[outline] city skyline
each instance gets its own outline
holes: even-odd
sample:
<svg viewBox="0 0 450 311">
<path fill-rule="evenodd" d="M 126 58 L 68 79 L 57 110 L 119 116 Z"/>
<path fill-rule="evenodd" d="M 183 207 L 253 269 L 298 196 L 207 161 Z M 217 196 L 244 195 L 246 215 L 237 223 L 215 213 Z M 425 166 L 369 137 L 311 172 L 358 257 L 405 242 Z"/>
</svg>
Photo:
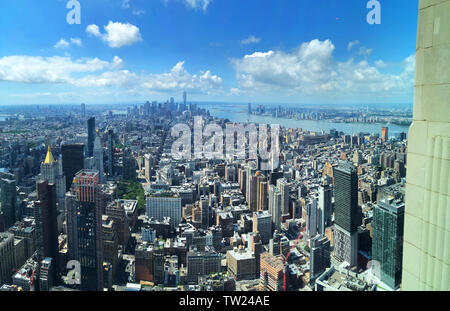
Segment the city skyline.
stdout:
<svg viewBox="0 0 450 311">
<path fill-rule="evenodd" d="M 353 292 L 450 291 L 450 183 L 450 148 L 448 102 L 450 79 L 450 0 L 393 1 L 381 0 L 342 1 L 196 0 L 66 0 L 31 2 L 0 3 L 0 29 L 6 29 L 0 38 L 0 292 L 146 292 L 158 301 L 161 292 L 172 292 L 165 306 L 192 307 L 282 307 L 290 294 L 272 295 L 272 291 L 293 292 L 313 298 L 319 292 Z"/>
</svg>

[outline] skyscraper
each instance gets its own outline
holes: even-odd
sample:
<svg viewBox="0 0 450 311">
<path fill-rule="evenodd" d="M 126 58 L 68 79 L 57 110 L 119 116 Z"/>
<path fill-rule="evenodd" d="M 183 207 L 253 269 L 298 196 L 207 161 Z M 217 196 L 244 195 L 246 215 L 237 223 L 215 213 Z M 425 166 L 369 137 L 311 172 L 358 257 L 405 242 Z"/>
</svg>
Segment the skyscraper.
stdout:
<svg viewBox="0 0 450 311">
<path fill-rule="evenodd" d="M 187 100 L 187 94 L 185 90 L 183 93 L 183 102 L 184 106 L 186 106 Z"/>
<path fill-rule="evenodd" d="M 34 202 L 34 213 L 36 224 L 36 246 L 38 263 L 48 257 L 53 258 L 53 263 L 56 263 L 58 258 L 58 237 L 56 215 L 57 217 L 56 200 L 56 185 L 45 180 L 37 182 L 36 188 L 38 200 Z M 52 278 L 56 278 L 55 274 Z"/>
<path fill-rule="evenodd" d="M 404 203 L 394 201 L 392 199 L 380 201 L 374 206 L 373 223 L 372 260 L 379 262 L 381 281 L 393 289 L 399 288 L 401 282 L 403 243 L 404 219 Z"/>
<path fill-rule="evenodd" d="M 64 210 L 65 202 L 66 185 L 66 181 L 62 170 L 62 166 L 60 162 L 55 161 L 49 145 L 47 153 L 45 160 L 41 163 L 40 174 L 40 180 L 46 180 L 50 183 L 55 184 L 56 190 L 56 202 L 60 211 Z"/>
<path fill-rule="evenodd" d="M 382 140 L 386 142 L 388 139 L 388 127 L 382 127 L 381 132 Z"/>
<path fill-rule="evenodd" d="M 357 261 L 357 230 L 359 217 L 358 216 L 358 177 L 355 168 L 349 163 L 342 163 L 334 170 L 335 190 L 335 232 L 334 236 L 335 240 L 335 250 L 334 254 L 337 259 L 341 261 L 345 261 L 352 266 L 356 265 Z"/>
<path fill-rule="evenodd" d="M 311 257 L 310 266 L 310 280 L 313 281 L 328 267 L 331 265 L 330 258 L 330 242 L 325 236 L 321 235 L 317 235 L 310 239 L 310 253 Z"/>
<path fill-rule="evenodd" d="M 450 118 L 448 102 L 448 95 L 450 91 L 450 77 L 448 73 L 448 57 L 450 53 L 450 28 L 441 26 L 443 20 L 447 21 L 450 13 L 450 0 L 429 2 L 431 1 L 419 0 L 419 12 L 417 44 L 416 50 L 419 61 L 415 63 L 415 78 L 416 92 L 414 98 L 414 104 L 413 123 L 409 131 L 408 145 L 405 205 L 405 229 L 403 255 L 402 290 L 433 290 L 450 291 L 450 193 L 449 189 L 450 153 Z"/>
<path fill-rule="evenodd" d="M 343 229 L 349 232 L 356 232 L 358 225 L 358 177 L 356 173 L 356 169 L 349 163 L 341 163 L 335 170 L 334 174 L 335 180 L 335 224 L 339 225 Z"/>
<path fill-rule="evenodd" d="M 269 185 L 269 194 L 268 203 L 269 212 L 272 216 L 272 222 L 274 226 L 274 230 L 280 230 L 281 222 L 282 199 L 282 195 L 279 189 L 273 185 Z"/>
<path fill-rule="evenodd" d="M 96 135 L 94 143 L 93 155 L 94 159 L 95 167 L 99 172 L 99 176 L 100 182 L 104 183 L 104 175 L 103 171 L 104 167 L 103 160 L 103 149 L 101 144 L 100 137 Z"/>
<path fill-rule="evenodd" d="M 56 267 L 54 259 L 49 257 L 44 259 L 40 262 L 39 273 L 39 290 L 42 291 L 49 291 L 50 289 L 54 284 L 56 280 L 54 277 L 55 275 L 55 271 Z"/>
<path fill-rule="evenodd" d="M 239 168 L 238 178 L 238 182 L 240 187 L 241 192 L 244 194 L 246 194 L 247 178 L 247 171 L 245 167 L 240 167 L 242 168 Z"/>
<path fill-rule="evenodd" d="M 144 105 L 144 114 L 145 116 L 149 116 L 151 113 L 151 106 L 149 101 L 147 101 Z"/>
<path fill-rule="evenodd" d="M 249 204 L 250 200 L 250 194 L 251 188 L 250 186 L 251 178 L 254 174 L 256 171 L 256 170 L 253 165 L 254 164 L 250 162 L 246 167 L 246 184 L 245 188 L 246 192 L 246 199 Z"/>
<path fill-rule="evenodd" d="M 254 255 L 255 257 L 255 264 L 256 266 L 255 277 L 258 278 L 260 277 L 260 256 L 262 252 L 263 254 L 263 248 L 261 235 L 257 231 L 256 233 L 252 233 L 250 239 L 250 243 L 249 247 Z M 270 228 L 271 226 L 271 219 L 270 221 Z"/>
<path fill-rule="evenodd" d="M 81 115 L 84 117 L 86 114 L 86 107 L 84 103 L 82 103 L 81 106 Z"/>
<path fill-rule="evenodd" d="M 318 228 L 319 234 L 325 234 L 325 228 L 331 226 L 332 217 L 332 189 L 328 184 L 319 186 L 318 213 Z"/>
<path fill-rule="evenodd" d="M 270 241 L 269 240 L 272 235 L 272 221 L 270 213 L 267 211 L 258 211 L 253 214 L 253 232 L 255 233 L 259 233 L 261 237 L 262 244 L 266 244 Z"/>
<path fill-rule="evenodd" d="M 209 221 L 210 217 L 209 212 L 209 206 L 208 197 L 204 196 L 202 196 L 200 200 L 200 204 L 202 223 L 202 228 L 205 229 L 209 227 Z"/>
<path fill-rule="evenodd" d="M 255 175 L 250 176 L 249 191 L 249 196 L 247 200 L 248 202 L 248 207 L 251 212 L 257 211 L 258 193 L 258 179 L 260 174 L 259 170 Z"/>
<path fill-rule="evenodd" d="M 62 160 L 62 169 L 65 176 L 66 182 L 66 193 L 70 189 L 74 177 L 76 173 L 83 169 L 84 165 L 84 144 L 65 144 L 61 146 Z"/>
<path fill-rule="evenodd" d="M 93 155 L 94 148 L 95 132 L 95 117 L 90 117 L 87 121 L 88 140 L 87 141 L 87 157 L 92 157 Z"/>
<path fill-rule="evenodd" d="M 277 180 L 277 187 L 280 191 L 282 199 L 281 204 L 281 211 L 282 215 L 286 215 L 289 214 L 289 185 L 286 179 L 282 178 Z"/>
<path fill-rule="evenodd" d="M 276 257 L 266 252 L 266 253 L 261 254 L 260 259 L 260 286 L 266 291 L 281 291 L 283 288 L 283 274 L 284 266 L 282 260 L 278 257 Z"/>
<path fill-rule="evenodd" d="M 144 163 L 145 177 L 147 180 L 147 182 L 150 182 L 151 180 L 153 168 L 154 163 L 154 159 L 152 155 L 151 154 L 147 154 L 145 155 L 144 156 Z"/>
<path fill-rule="evenodd" d="M 260 176 L 258 190 L 258 195 L 257 210 L 260 211 L 267 210 L 268 208 L 268 185 L 267 178 L 262 176 Z"/>
<path fill-rule="evenodd" d="M 15 263 L 14 260 L 14 234 L 6 232 L 0 232 L 0 283 L 3 285 L 11 282 L 11 276 L 12 276 Z"/>
<path fill-rule="evenodd" d="M 81 170 L 75 176 L 73 185 L 67 199 L 67 206 L 68 220 L 68 233 L 69 249 L 70 255 L 80 262 L 81 268 L 81 289 L 94 291 L 103 289 L 103 249 L 102 226 L 102 216 L 103 196 L 99 182 L 99 176 L 98 171 L 90 170 Z"/>
<path fill-rule="evenodd" d="M 135 159 L 131 154 L 127 154 L 126 151 L 130 149 L 127 149 L 124 153 L 123 155 L 122 162 L 123 163 L 122 172 L 123 179 L 128 180 L 133 180 L 133 182 L 136 178 L 136 163 Z"/>
<path fill-rule="evenodd" d="M 0 175 L 0 202 L 1 210 L 3 214 L 4 218 L 4 225 L 5 229 L 6 229 L 13 225 L 16 219 L 16 207 L 17 203 L 16 182 L 14 175 L 7 173 L 2 172 Z"/>
<path fill-rule="evenodd" d="M 102 215 L 102 223 L 103 245 L 103 252 L 104 262 L 108 262 L 111 266 L 111 278 L 114 278 L 116 276 L 117 268 L 119 260 L 118 256 L 119 242 L 119 238 L 117 232 L 117 225 L 112 217 L 106 215 Z M 104 277 L 105 281 L 108 279 Z"/>
<path fill-rule="evenodd" d="M 310 237 L 316 236 L 317 232 L 317 198 L 313 197 L 307 204 L 306 206 L 307 218 L 307 232 Z"/>
<path fill-rule="evenodd" d="M 76 195 L 74 191 L 69 191 L 71 192 L 67 192 L 65 197 L 66 205 L 65 215 L 67 230 L 67 236 L 68 256 L 68 260 L 77 260 L 79 256 L 78 255 L 78 247 L 77 249 L 78 241 L 78 237 L 77 230 L 78 226 L 77 217 L 77 212 Z"/>
<path fill-rule="evenodd" d="M 108 151 L 107 163 L 108 167 L 108 175 L 112 176 L 114 173 L 114 136 L 113 138 L 114 133 L 112 129 L 108 130 L 108 139 L 107 143 Z"/>
<path fill-rule="evenodd" d="M 149 217 L 153 217 L 161 221 L 166 217 L 170 217 L 170 224 L 172 228 L 177 228 L 181 220 L 181 210 L 182 212 L 181 203 L 181 197 L 177 194 L 167 192 L 165 193 L 158 193 L 147 197 L 146 202 L 146 215 Z"/>
</svg>

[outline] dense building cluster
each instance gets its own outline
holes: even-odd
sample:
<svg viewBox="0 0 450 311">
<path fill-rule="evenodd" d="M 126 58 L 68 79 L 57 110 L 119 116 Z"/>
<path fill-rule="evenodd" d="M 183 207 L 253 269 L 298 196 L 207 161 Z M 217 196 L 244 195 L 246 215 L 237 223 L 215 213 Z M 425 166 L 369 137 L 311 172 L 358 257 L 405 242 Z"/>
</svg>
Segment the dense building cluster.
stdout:
<svg viewBox="0 0 450 311">
<path fill-rule="evenodd" d="M 117 111 L 83 105 L 81 110 L 42 108 L 20 118 L 10 118 L 2 122 L 0 136 L 0 284 L 1 290 L 109 290 L 113 291 L 158 290 L 271 290 L 355 290 L 398 289 L 401 281 L 405 175 L 406 171 L 406 134 L 394 139 L 388 136 L 388 127 L 380 128 L 380 133 L 345 133 L 335 130 L 318 133 L 300 129 L 281 127 L 278 139 L 280 147 L 278 164 L 268 167 L 260 156 L 241 159 L 229 157 L 179 159 L 173 156 L 172 147 L 177 137 L 172 137 L 171 128 L 180 122 L 194 128 L 194 116 L 202 116 L 205 125 L 215 123 L 224 129 L 231 120 L 213 118 L 208 111 L 187 103 L 185 93 L 181 104 L 172 99 L 165 103 L 151 102 Z M 246 136 L 246 152 L 250 138 Z"/>
</svg>

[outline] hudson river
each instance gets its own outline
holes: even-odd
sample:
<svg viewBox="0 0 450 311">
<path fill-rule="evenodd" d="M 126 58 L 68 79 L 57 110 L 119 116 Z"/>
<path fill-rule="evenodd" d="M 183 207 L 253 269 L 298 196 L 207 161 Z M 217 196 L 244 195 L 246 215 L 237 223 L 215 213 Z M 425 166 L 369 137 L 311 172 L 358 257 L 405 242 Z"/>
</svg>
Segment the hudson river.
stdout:
<svg viewBox="0 0 450 311">
<path fill-rule="evenodd" d="M 322 120 L 317 121 L 313 120 L 300 120 L 284 118 L 279 118 L 267 116 L 253 115 L 249 115 L 247 112 L 247 105 L 231 103 L 209 104 L 200 104 L 199 102 L 198 106 L 209 110 L 211 115 L 219 118 L 228 119 L 233 122 L 245 123 L 247 121 L 254 123 L 277 124 L 289 128 L 301 128 L 304 130 L 329 133 L 329 129 L 335 129 L 351 135 L 359 132 L 366 133 L 376 133 L 381 134 L 381 127 L 388 126 L 389 130 L 389 136 L 397 136 L 399 133 L 404 132 L 408 135 L 409 126 L 402 126 L 393 124 L 373 123 L 339 123 Z"/>
</svg>

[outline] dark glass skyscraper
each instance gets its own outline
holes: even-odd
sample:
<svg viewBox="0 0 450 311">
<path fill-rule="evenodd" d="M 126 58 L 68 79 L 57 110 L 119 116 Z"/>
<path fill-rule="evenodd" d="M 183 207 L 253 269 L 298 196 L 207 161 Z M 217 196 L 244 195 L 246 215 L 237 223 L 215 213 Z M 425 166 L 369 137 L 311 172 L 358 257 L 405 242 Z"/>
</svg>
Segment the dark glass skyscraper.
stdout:
<svg viewBox="0 0 450 311">
<path fill-rule="evenodd" d="M 360 220 L 358 208 L 358 178 L 355 167 L 350 163 L 342 162 L 334 171 L 335 199 L 335 224 L 334 241 L 335 243 L 334 256 L 337 260 L 346 262 L 351 266 L 357 265 L 358 237 L 357 228 L 360 224 Z"/>
<path fill-rule="evenodd" d="M 401 282 L 402 268 L 403 239 L 404 225 L 404 203 L 383 200 L 374 205 L 373 226 L 372 255 L 373 260 L 379 262 L 381 281 L 393 289 L 399 288 Z"/>
<path fill-rule="evenodd" d="M 108 173 L 111 177 L 112 176 L 114 172 L 113 173 L 114 167 L 114 136 L 113 138 L 114 133 L 112 129 L 109 129 L 108 132 L 108 141 L 107 139 L 108 155 L 107 163 Z"/>
<path fill-rule="evenodd" d="M 83 169 L 84 165 L 84 144 L 67 144 L 61 146 L 63 172 L 65 176 L 66 180 L 66 191 L 69 191 L 71 185 L 74 177 L 76 173 Z"/>
<path fill-rule="evenodd" d="M 1 210 L 3 214 L 4 220 L 4 225 L 5 229 L 6 229 L 13 225 L 16 219 L 16 199 L 17 195 L 16 188 L 16 181 L 14 175 L 7 173 L 0 173 L 0 196 Z"/>
<path fill-rule="evenodd" d="M 87 120 L 88 139 L 87 144 L 87 157 L 92 157 L 93 155 L 94 146 L 95 136 L 95 117 L 92 117 Z"/>
<path fill-rule="evenodd" d="M 37 192 L 38 200 L 34 202 L 34 213 L 36 224 L 36 246 L 38 258 L 38 263 L 48 257 L 52 258 L 55 266 L 57 266 L 58 251 L 57 228 L 56 190 L 55 184 L 49 183 L 47 180 L 37 181 Z"/>
<path fill-rule="evenodd" d="M 339 225 L 343 229 L 349 232 L 356 232 L 359 224 L 358 203 L 358 177 L 356 173 L 356 169 L 349 163 L 342 163 L 334 170 L 335 186 L 335 224 Z"/>
<path fill-rule="evenodd" d="M 81 269 L 81 289 L 93 291 L 102 290 L 103 286 L 103 250 L 102 227 L 102 210 L 103 198 L 99 182 L 99 176 L 98 171 L 90 170 L 81 170 L 75 176 L 71 191 L 71 195 L 67 202 L 68 206 L 67 209 L 70 217 L 73 221 L 68 222 L 68 240 L 73 241 L 69 246 L 75 249 L 69 250 L 76 260 L 80 261 Z"/>
<path fill-rule="evenodd" d="M 311 250 L 310 251 L 311 258 L 310 265 L 310 280 L 313 281 L 328 267 L 330 267 L 331 263 L 330 258 L 330 242 L 325 236 L 321 235 L 317 235 L 310 239 Z"/>
</svg>

